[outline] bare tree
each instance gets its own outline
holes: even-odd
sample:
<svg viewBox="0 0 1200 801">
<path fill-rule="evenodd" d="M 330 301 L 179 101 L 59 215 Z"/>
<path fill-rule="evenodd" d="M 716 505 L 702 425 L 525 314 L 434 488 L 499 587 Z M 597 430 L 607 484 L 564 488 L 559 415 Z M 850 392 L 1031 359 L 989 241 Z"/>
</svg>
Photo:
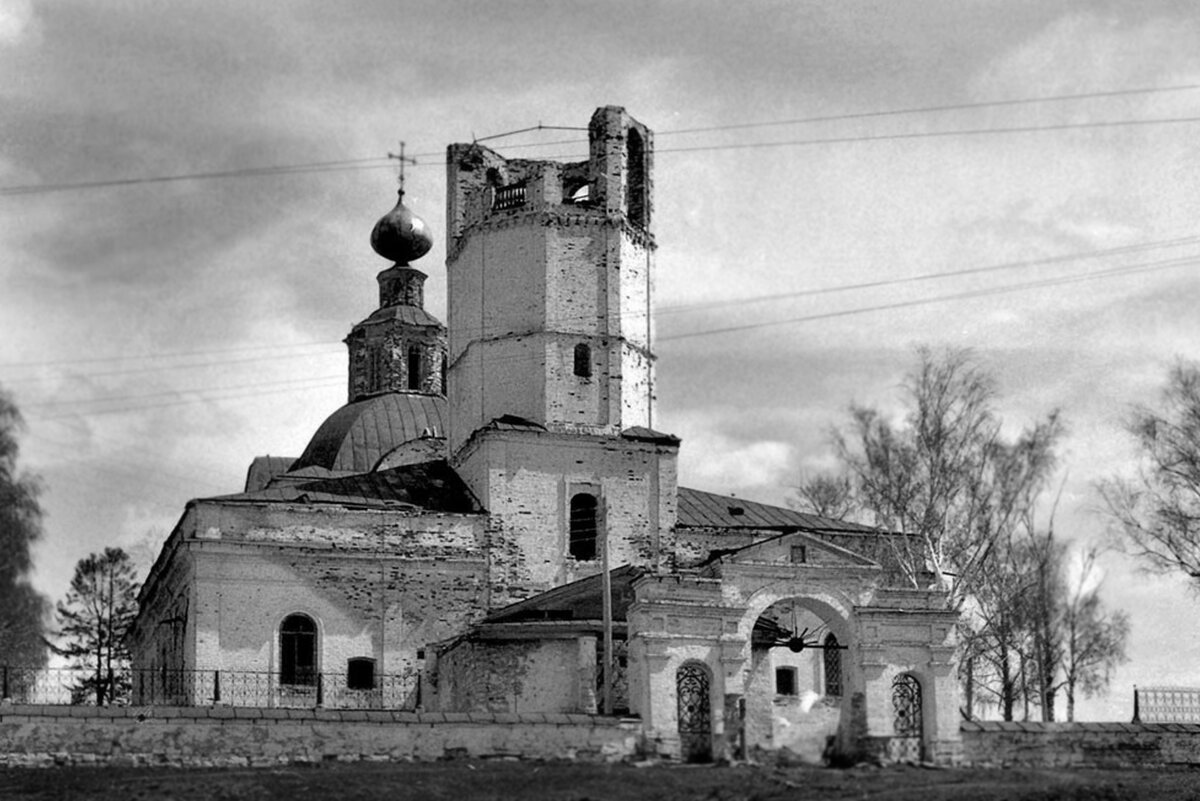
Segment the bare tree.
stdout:
<svg viewBox="0 0 1200 801">
<path fill-rule="evenodd" d="M 45 622 L 48 605 L 44 597 L 33 588 L 28 579 L 32 565 L 31 546 L 40 538 L 42 512 L 38 499 L 40 485 L 35 477 L 19 471 L 17 463 L 19 454 L 18 434 L 24 425 L 19 411 L 9 395 L 0 390 L 0 555 L 0 665 L 15 665 L 25 667 L 41 667 L 46 661 Z"/>
<path fill-rule="evenodd" d="M 856 502 L 851 477 L 844 473 L 819 473 L 814 475 L 802 476 L 801 483 L 797 486 L 795 496 L 789 501 L 791 506 L 801 511 L 836 520 L 849 520 L 856 516 L 860 510 Z"/>
<path fill-rule="evenodd" d="M 74 688 L 74 701 L 81 702 L 93 696 L 97 706 L 121 700 L 129 691 L 128 671 L 130 656 L 125 641 L 125 636 L 136 615 L 138 586 L 132 561 L 122 549 L 109 547 L 99 554 L 94 553 L 78 562 L 67 596 L 57 607 L 60 634 L 67 642 L 55 650 L 75 659 L 77 665 L 88 668 L 89 676 Z"/>
<path fill-rule="evenodd" d="M 898 425 L 874 408 L 851 406 L 849 428 L 835 432 L 834 445 L 849 474 L 856 501 L 876 526 L 908 535 L 888 538 L 903 576 L 914 587 L 926 586 L 931 571 L 934 585 L 949 592 L 952 605 L 959 606 L 973 593 L 997 544 L 1014 541 L 1022 525 L 1026 523 L 1056 464 L 1054 450 L 1063 430 L 1056 412 L 1025 430 L 1014 440 L 1005 440 L 994 406 L 996 394 L 994 380 L 976 362 L 969 351 L 948 350 L 939 354 L 920 348 L 917 368 L 907 376 L 903 386 L 908 413 Z"/>
<path fill-rule="evenodd" d="M 1093 579 L 1097 554 L 1094 548 L 1080 555 L 1081 568 L 1062 606 L 1063 685 L 1066 691 L 1068 721 L 1074 721 L 1076 690 L 1081 691 L 1087 698 L 1108 687 L 1113 669 L 1127 659 L 1125 651 L 1129 630 L 1128 616 L 1122 610 L 1107 613 L 1099 597 L 1099 582 Z"/>
<path fill-rule="evenodd" d="M 1101 483 L 1098 488 L 1106 509 L 1123 537 L 1124 545 L 1144 562 L 1149 569 L 1162 572 L 1181 571 L 1193 579 L 1200 579 L 1200 364 L 1180 361 L 1171 368 L 1156 408 L 1142 407 L 1135 410 L 1126 427 L 1140 447 L 1141 461 L 1136 477 L 1113 477 Z"/>
</svg>

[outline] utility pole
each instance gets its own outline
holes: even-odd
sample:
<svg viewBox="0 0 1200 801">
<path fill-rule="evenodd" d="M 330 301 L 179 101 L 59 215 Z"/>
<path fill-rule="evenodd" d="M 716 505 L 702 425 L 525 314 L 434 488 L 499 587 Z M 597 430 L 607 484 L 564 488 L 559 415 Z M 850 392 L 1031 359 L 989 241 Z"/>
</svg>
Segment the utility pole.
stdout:
<svg viewBox="0 0 1200 801">
<path fill-rule="evenodd" d="M 613 625 L 612 594 L 609 553 L 609 543 L 605 515 L 601 514 L 598 518 L 598 533 L 601 544 L 602 596 L 603 654 L 602 669 L 603 689 L 602 712 L 610 716 L 613 712 Z"/>
</svg>

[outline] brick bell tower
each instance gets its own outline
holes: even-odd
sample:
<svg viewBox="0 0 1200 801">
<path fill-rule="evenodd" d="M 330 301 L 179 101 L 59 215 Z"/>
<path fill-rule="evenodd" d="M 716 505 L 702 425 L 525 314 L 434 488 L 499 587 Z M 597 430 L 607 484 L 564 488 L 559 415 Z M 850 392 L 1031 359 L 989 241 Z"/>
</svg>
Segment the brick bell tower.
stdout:
<svg viewBox="0 0 1200 801">
<path fill-rule="evenodd" d="M 589 159 L 573 163 L 508 159 L 479 143 L 449 145 L 447 207 L 449 453 L 455 466 L 485 506 L 514 533 L 520 547 L 510 580 L 536 590 L 592 572 L 598 544 L 610 542 L 610 565 L 656 560 L 661 527 L 674 522 L 674 461 L 678 440 L 654 432 L 654 374 L 652 302 L 654 239 L 652 232 L 653 134 L 620 107 L 600 107 L 589 121 Z M 669 508 L 661 508 L 662 489 L 669 489 Z M 591 532 L 576 519 L 591 517 Z"/>
</svg>

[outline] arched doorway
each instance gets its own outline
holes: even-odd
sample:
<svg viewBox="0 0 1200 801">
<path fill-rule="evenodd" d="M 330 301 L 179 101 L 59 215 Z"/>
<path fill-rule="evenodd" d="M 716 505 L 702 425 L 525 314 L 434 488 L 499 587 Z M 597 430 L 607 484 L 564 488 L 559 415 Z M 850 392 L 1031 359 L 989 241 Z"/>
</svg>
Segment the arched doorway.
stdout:
<svg viewBox="0 0 1200 801">
<path fill-rule="evenodd" d="M 812 598 L 794 597 L 775 601 L 757 615 L 751 633 L 750 663 L 745 690 L 744 736 L 747 748 L 788 752 L 806 762 L 819 763 L 837 754 L 838 744 L 849 738 L 850 676 L 847 656 L 849 636 L 843 618 L 828 604 Z"/>
<path fill-rule="evenodd" d="M 696 662 L 688 662 L 681 666 L 676 673 L 678 730 L 681 744 L 681 758 L 687 762 L 707 762 L 712 760 L 712 717 L 710 695 L 710 674 L 706 665 Z"/>
<path fill-rule="evenodd" d="M 893 727 L 893 736 L 889 744 L 889 757 L 895 761 L 920 762 L 923 758 L 923 704 L 921 683 L 914 675 L 903 673 L 896 676 L 892 685 Z"/>
</svg>

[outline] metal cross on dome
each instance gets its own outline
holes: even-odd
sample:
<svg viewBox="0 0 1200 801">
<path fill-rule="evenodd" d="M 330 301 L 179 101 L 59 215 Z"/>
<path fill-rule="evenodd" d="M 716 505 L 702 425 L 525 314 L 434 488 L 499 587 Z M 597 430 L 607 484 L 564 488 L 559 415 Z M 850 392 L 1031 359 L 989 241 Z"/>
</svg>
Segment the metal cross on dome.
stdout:
<svg viewBox="0 0 1200 801">
<path fill-rule="evenodd" d="M 389 152 L 386 156 L 390 159 L 396 159 L 399 163 L 399 170 L 398 181 L 401 192 L 404 190 L 405 172 L 405 164 L 407 163 L 415 166 L 418 161 L 414 158 L 405 156 L 405 141 L 400 141 L 399 153 L 393 153 Z"/>
</svg>

